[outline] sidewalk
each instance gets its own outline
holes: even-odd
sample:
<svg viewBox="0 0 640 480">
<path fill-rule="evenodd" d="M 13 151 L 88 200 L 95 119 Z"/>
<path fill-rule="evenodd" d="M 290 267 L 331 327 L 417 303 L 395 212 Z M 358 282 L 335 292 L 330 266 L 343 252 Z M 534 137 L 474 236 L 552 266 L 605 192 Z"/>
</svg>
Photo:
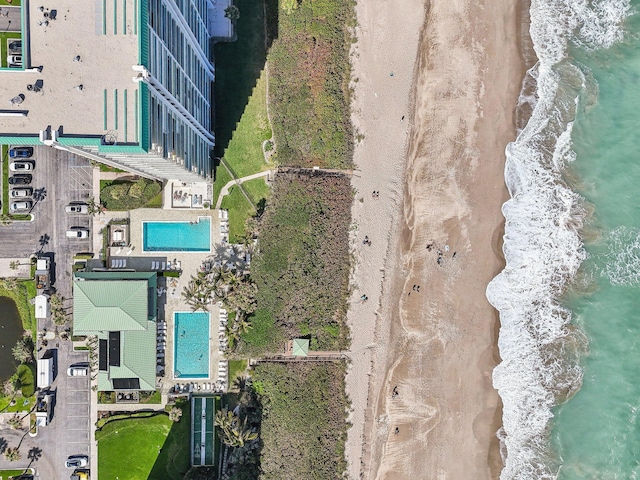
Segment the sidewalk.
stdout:
<svg viewBox="0 0 640 480">
<path fill-rule="evenodd" d="M 261 172 L 240 178 L 229 181 L 221 190 L 216 204 L 216 209 L 220 209 L 223 198 L 229 193 L 229 189 L 234 185 L 240 185 L 246 181 L 252 180 L 258 178 L 268 176 L 274 176 L 276 172 L 275 170 L 266 170 Z"/>
</svg>

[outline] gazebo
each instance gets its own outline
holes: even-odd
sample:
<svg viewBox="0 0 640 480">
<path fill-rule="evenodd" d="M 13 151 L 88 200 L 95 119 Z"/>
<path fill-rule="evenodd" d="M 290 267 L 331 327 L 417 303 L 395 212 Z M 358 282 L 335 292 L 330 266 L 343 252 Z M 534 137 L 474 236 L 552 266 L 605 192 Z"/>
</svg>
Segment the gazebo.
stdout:
<svg viewBox="0 0 640 480">
<path fill-rule="evenodd" d="M 299 338 L 293 340 L 292 351 L 292 356 L 308 356 L 309 348 L 310 341 L 307 339 L 303 339 Z"/>
</svg>

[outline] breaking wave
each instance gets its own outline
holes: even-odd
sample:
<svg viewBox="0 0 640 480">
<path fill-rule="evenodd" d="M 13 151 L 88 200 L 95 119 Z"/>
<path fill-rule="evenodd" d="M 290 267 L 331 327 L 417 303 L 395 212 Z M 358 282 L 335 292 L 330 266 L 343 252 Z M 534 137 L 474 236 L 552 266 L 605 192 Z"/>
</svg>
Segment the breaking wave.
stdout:
<svg viewBox="0 0 640 480">
<path fill-rule="evenodd" d="M 501 208 L 506 219 L 503 251 L 506 262 L 505 268 L 487 287 L 487 298 L 500 313 L 501 324 L 499 346 L 502 362 L 494 369 L 493 382 L 503 401 L 503 426 L 499 434 L 503 448 L 504 467 L 500 480 L 529 479 L 556 479 L 561 461 L 552 452 L 549 439 L 551 408 L 569 398 L 580 388 L 583 378 L 577 359 L 587 346 L 583 334 L 571 324 L 571 312 L 558 301 L 576 274 L 586 255 L 580 234 L 587 212 L 582 198 L 563 181 L 563 170 L 575 159 L 571 137 L 575 113 L 582 96 L 593 95 L 596 86 L 569 57 L 569 45 L 591 50 L 607 48 L 623 38 L 622 22 L 630 13 L 629 0 L 533 0 L 530 8 L 531 22 L 530 33 L 539 62 L 527 73 L 519 104 L 532 106 L 531 118 L 506 150 L 505 180 L 511 197 Z"/>
</svg>

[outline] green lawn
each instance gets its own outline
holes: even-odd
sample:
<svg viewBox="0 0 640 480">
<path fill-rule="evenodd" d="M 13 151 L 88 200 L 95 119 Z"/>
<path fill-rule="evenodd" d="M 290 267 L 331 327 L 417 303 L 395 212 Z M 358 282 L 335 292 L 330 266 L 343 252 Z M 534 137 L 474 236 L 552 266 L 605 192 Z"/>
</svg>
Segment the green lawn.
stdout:
<svg viewBox="0 0 640 480">
<path fill-rule="evenodd" d="M 32 407 L 35 402 L 35 397 L 32 396 L 28 398 L 20 395 L 15 397 L 16 405 L 6 407 L 9 403 L 11 398 L 10 396 L 6 397 L 4 396 L 0 397 L 0 411 L 3 413 L 26 412 L 30 411 Z"/>
<path fill-rule="evenodd" d="M 242 184 L 245 191 L 251 199 L 253 203 L 256 207 L 262 202 L 266 201 L 269 195 L 270 187 L 266 183 L 264 177 L 247 181 Z"/>
<path fill-rule="evenodd" d="M 188 403 L 180 422 L 174 424 L 165 413 L 146 418 L 134 418 L 109 422 L 95 434 L 98 442 L 98 470 L 100 478 L 132 478 L 165 480 L 182 479 L 189 467 L 189 452 L 190 416 Z"/>
<path fill-rule="evenodd" d="M 19 469 L 21 470 L 0 470 L 0 480 L 6 480 L 13 476 L 18 476 L 24 473 L 24 469 Z"/>
<path fill-rule="evenodd" d="M 265 162 L 262 147 L 262 142 L 271 137 L 266 114 L 266 81 L 263 73 L 238 126 L 224 155 L 224 161 L 237 179 L 246 176 L 274 167 Z M 247 219 L 256 213 L 254 208 L 247 208 L 246 198 L 239 191 L 235 194 L 239 197 L 234 200 L 224 199 L 222 206 L 231 204 L 238 208 L 230 209 L 230 222 L 236 225 L 230 226 L 234 239 L 244 235 L 244 227 Z M 269 188 L 263 179 L 254 179 L 242 185 L 253 203 L 253 207 L 257 207 L 261 199 L 268 197 Z M 216 178 L 214 184 L 214 206 L 221 189 L 232 179 L 224 165 L 219 165 L 216 170 Z M 239 188 L 234 186 L 230 192 L 229 197 L 233 195 L 233 191 Z"/>
<path fill-rule="evenodd" d="M 215 92 L 216 98 L 216 155 L 223 158 L 235 178 L 241 178 L 271 168 L 265 161 L 262 146 L 263 142 L 273 136 L 267 115 L 266 102 L 267 79 L 264 69 L 266 54 L 264 0 L 239 0 L 235 3 L 240 12 L 240 18 L 237 23 L 237 41 L 229 43 L 222 42 L 215 44 L 216 72 Z M 223 202 L 223 208 L 230 209 L 230 242 L 243 235 L 246 219 L 255 214 L 255 208 L 249 208 L 246 199 L 234 188 Z M 214 187 L 214 205 L 223 186 L 233 179 L 225 167 L 220 165 L 216 169 Z M 268 189 L 254 186 L 252 190 L 247 192 L 256 206 Z"/>
<path fill-rule="evenodd" d="M 213 206 L 217 205 L 218 198 L 221 190 L 223 186 L 233 179 L 227 170 L 223 165 L 219 165 L 216 169 L 215 176 L 215 180 L 213 188 L 213 196 L 214 194 L 213 202 Z"/>
<path fill-rule="evenodd" d="M 262 146 L 263 141 L 270 139 L 272 135 L 268 120 L 266 106 L 266 75 L 263 70 L 256 86 L 253 88 L 251 96 L 241 118 L 223 155 L 225 161 L 236 177 L 239 178 L 271 168 L 265 161 Z"/>
<path fill-rule="evenodd" d="M 22 37 L 22 34 L 19 32 L 2 32 L 0 35 L 0 65 L 4 68 L 8 67 L 7 60 L 8 53 L 7 44 L 7 39 L 18 39 Z M 0 5 L 8 5 L 4 0 L 0 0 Z M 16 3 L 12 3 L 11 5 L 16 5 Z"/>
<path fill-rule="evenodd" d="M 8 181 L 9 175 L 9 171 L 8 167 L 9 163 L 8 158 L 8 145 L 1 145 L 2 165 L 2 215 L 8 215 L 9 203 L 9 186 Z"/>
<path fill-rule="evenodd" d="M 245 223 L 248 218 L 255 215 L 256 211 L 253 205 L 249 203 L 237 186 L 234 186 L 230 189 L 230 193 L 222 200 L 221 208 L 229 211 L 229 243 L 237 243 L 244 234 L 245 230 Z"/>
<path fill-rule="evenodd" d="M 244 376 L 246 372 L 247 366 L 247 360 L 229 360 L 229 382 L 232 384 L 238 376 Z"/>
<path fill-rule="evenodd" d="M 237 41 L 233 42 L 220 42 L 214 45 L 214 55 L 216 67 L 216 80 L 214 86 L 216 123 L 215 128 L 216 143 L 215 152 L 218 157 L 222 157 L 253 93 L 253 89 L 264 68 L 266 56 L 265 33 L 264 0 L 237 0 L 233 3 L 239 8 L 240 17 L 236 24 Z"/>
</svg>

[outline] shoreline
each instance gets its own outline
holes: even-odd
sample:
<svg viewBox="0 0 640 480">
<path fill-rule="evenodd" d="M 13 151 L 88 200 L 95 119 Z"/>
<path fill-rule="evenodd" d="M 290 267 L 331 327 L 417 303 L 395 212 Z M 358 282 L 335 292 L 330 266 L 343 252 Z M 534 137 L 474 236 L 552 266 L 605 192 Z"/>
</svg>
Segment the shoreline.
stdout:
<svg viewBox="0 0 640 480">
<path fill-rule="evenodd" d="M 404 132 L 394 126 L 394 116 L 381 109 L 368 117 L 360 111 L 372 85 L 358 82 L 355 86 L 354 126 L 366 136 L 353 157 L 363 175 L 352 182 L 358 191 L 353 209 L 354 224 L 358 227 L 351 242 L 357 264 L 352 279 L 355 299 L 366 289 L 371 305 L 351 306 L 349 314 L 353 345 L 346 390 L 353 403 L 346 449 L 350 478 L 437 478 L 445 473 L 448 478 L 498 478 L 503 465 L 496 433 L 502 424 L 502 403 L 492 384 L 491 371 L 500 360 L 498 352 L 499 315 L 485 298 L 486 285 L 505 266 L 501 249 L 504 225 L 500 207 L 509 197 L 504 181 L 505 146 L 516 138 L 516 108 L 522 80 L 529 65 L 525 31 L 529 2 L 523 1 L 514 6 L 505 0 L 495 0 L 491 6 L 463 5 L 431 5 L 421 21 L 402 26 L 406 35 L 420 36 L 393 57 L 413 74 L 409 91 L 396 92 L 409 111 Z M 389 163 L 383 183 L 390 194 L 383 214 L 395 205 L 390 224 L 381 226 L 380 209 L 361 192 L 382 169 L 365 153 L 397 149 L 402 138 L 403 157 Z M 359 29 L 353 77 L 367 76 L 376 56 L 362 54 L 370 51 L 373 41 L 366 38 L 371 6 L 357 5 Z M 388 28 L 416 13 L 417 0 L 408 0 L 380 17 Z M 369 140 L 368 131 L 375 127 L 373 120 L 393 126 L 385 131 L 397 141 Z M 358 240 L 373 229 L 383 244 L 377 252 L 363 248 Z M 377 46 L 393 56 L 394 46 Z M 369 382 L 363 394 L 361 375 Z M 369 252 L 382 258 L 369 258 Z"/>
</svg>

